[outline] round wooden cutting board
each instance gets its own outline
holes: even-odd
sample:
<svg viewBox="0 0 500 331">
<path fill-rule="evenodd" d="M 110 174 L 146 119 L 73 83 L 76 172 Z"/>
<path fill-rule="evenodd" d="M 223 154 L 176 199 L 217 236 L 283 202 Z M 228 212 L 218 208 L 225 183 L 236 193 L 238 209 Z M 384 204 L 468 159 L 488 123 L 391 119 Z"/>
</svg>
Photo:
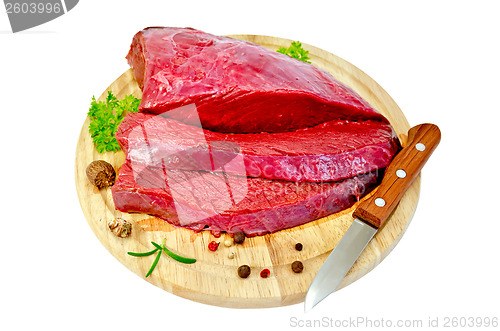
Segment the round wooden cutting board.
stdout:
<svg viewBox="0 0 500 331">
<path fill-rule="evenodd" d="M 88 117 L 82 128 L 77 146 L 75 171 L 76 185 L 80 203 L 88 223 L 101 242 L 113 256 L 133 272 L 147 281 L 171 293 L 195 301 L 218 306 L 240 308 L 274 307 L 295 304 L 303 301 L 311 281 L 326 258 L 352 223 L 351 215 L 355 207 L 316 221 L 272 234 L 246 239 L 243 244 L 226 247 L 224 241 L 231 238 L 225 233 L 218 239 L 207 231 L 196 233 L 190 230 L 176 227 L 149 215 L 121 213 L 115 210 L 110 189 L 97 190 L 87 179 L 85 171 L 88 164 L 97 159 L 108 160 L 118 171 L 125 158 L 124 152 L 99 154 L 94 147 L 88 131 Z M 325 51 L 309 45 L 302 46 L 309 51 L 312 63 L 332 73 L 335 77 L 355 90 L 375 108 L 388 118 L 404 144 L 405 135 L 410 127 L 401 110 L 386 92 L 373 80 L 351 64 Z M 389 220 L 369 244 L 342 283 L 341 287 L 347 286 L 369 272 L 385 258 L 397 244 L 408 226 L 416 208 L 420 186 L 419 176 L 404 196 Z M 154 272 L 147 279 L 145 276 L 156 256 L 138 257 L 128 256 L 127 251 L 144 252 L 154 249 L 150 241 L 160 243 L 164 240 L 169 249 L 183 256 L 198 259 L 195 264 L 182 264 L 163 254 Z M 133 76 L 132 71 L 128 70 L 122 75 L 101 95 L 100 100 L 104 100 L 109 89 L 120 99 L 129 93 L 141 98 L 141 92 Z M 236 35 L 231 37 L 255 42 L 273 50 L 290 45 L 291 40 L 264 36 Z M 108 229 L 107 222 L 115 218 L 122 218 L 132 223 L 132 235 L 126 238 L 118 238 Z M 251 274 L 246 280 L 237 276 L 237 267 L 244 264 L 251 266 Z M 291 262 L 301 260 L 304 266 L 303 272 L 298 274 L 291 272 Z M 219 250 L 213 252 L 208 250 L 208 243 L 213 240 L 220 242 Z M 270 276 L 264 280 L 259 275 L 263 268 L 270 269 Z M 294 247 L 299 242 L 303 244 L 303 251 L 297 251 Z M 227 258 L 229 251 L 235 254 L 234 260 Z"/>
</svg>

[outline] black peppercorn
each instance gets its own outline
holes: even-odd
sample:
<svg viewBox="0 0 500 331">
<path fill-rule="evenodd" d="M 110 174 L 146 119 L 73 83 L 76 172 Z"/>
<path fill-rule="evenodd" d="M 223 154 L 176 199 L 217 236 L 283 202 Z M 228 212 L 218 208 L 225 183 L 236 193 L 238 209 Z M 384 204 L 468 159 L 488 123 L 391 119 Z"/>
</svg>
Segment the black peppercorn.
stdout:
<svg viewBox="0 0 500 331">
<path fill-rule="evenodd" d="M 242 232 L 238 232 L 236 233 L 235 233 L 233 238 L 234 242 L 240 244 L 244 242 L 245 240 L 245 234 Z"/>
<path fill-rule="evenodd" d="M 239 277 L 243 278 L 247 278 L 250 275 L 251 271 L 250 267 L 247 265 L 243 265 L 238 268 L 238 273 Z"/>
<path fill-rule="evenodd" d="M 304 268 L 302 262 L 300 261 L 294 261 L 291 266 L 293 272 L 296 273 L 300 273 L 302 272 Z"/>
<path fill-rule="evenodd" d="M 303 245 L 301 243 L 297 243 L 295 246 L 295 248 L 297 251 L 301 251 L 303 249 Z"/>
</svg>

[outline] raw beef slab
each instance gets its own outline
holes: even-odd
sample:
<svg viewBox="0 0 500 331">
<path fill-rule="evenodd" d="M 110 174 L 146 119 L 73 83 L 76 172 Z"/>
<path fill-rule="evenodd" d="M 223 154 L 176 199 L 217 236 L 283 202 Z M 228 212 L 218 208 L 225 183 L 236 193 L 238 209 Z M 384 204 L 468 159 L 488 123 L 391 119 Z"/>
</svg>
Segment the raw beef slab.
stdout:
<svg viewBox="0 0 500 331">
<path fill-rule="evenodd" d="M 320 182 L 325 181 L 337 181 L 386 167 L 398 150 L 399 145 L 390 125 L 382 122 L 372 121 L 353 122 L 346 120 L 339 120 L 323 123 L 316 126 L 284 133 L 232 134 L 218 133 L 188 125 L 172 119 L 150 114 L 132 113 L 127 115 L 119 127 L 115 137 L 131 161 L 149 166 L 164 167 L 168 169 L 216 171 L 237 175 L 294 181 Z"/>
<path fill-rule="evenodd" d="M 232 133 L 284 132 L 312 126 L 335 119 L 374 120 L 388 123 L 386 119 L 350 88 L 340 82 L 327 72 L 311 64 L 303 62 L 253 43 L 209 34 L 195 29 L 181 28 L 151 27 L 138 32 L 134 37 L 127 59 L 143 92 L 140 110 L 157 114 L 189 104 L 195 104 L 199 114 L 176 112 L 173 118 L 188 124 L 196 124 L 201 120 L 202 127 L 211 131 Z"/>
<path fill-rule="evenodd" d="M 175 225 L 199 231 L 204 229 L 234 233 L 242 230 L 247 236 L 263 235 L 309 222 L 350 207 L 377 185 L 382 177 L 384 168 L 400 148 L 389 122 L 355 92 L 321 69 L 249 42 L 211 35 L 194 29 L 172 28 L 147 28 L 135 34 L 127 59 L 143 92 L 139 114 L 129 115 L 120 125 L 116 136 L 127 155 L 112 191 L 115 206 L 120 211 L 145 213 L 160 217 Z"/>
<path fill-rule="evenodd" d="M 337 182 L 313 183 L 297 183 L 286 181 L 234 176 L 223 173 L 215 173 L 195 171 L 168 170 L 157 167 L 146 167 L 140 164 L 134 164 L 127 160 L 121 167 L 117 181 L 112 188 L 113 198 L 117 209 L 124 212 L 141 212 L 162 218 L 174 225 L 192 229 L 198 231 L 205 229 L 217 232 L 225 231 L 231 234 L 241 231 L 248 236 L 261 235 L 300 225 L 326 216 L 352 206 L 359 198 L 372 190 L 382 176 L 382 172 L 373 172 Z"/>
</svg>

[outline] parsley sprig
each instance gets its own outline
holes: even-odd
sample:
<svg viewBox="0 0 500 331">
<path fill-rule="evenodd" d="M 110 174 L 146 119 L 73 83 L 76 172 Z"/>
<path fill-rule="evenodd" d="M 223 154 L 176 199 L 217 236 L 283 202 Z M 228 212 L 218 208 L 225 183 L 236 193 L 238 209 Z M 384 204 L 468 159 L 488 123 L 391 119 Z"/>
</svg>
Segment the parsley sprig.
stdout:
<svg viewBox="0 0 500 331">
<path fill-rule="evenodd" d="M 287 55 L 291 57 L 307 63 L 311 63 L 312 62 L 308 61 L 310 59 L 308 55 L 309 53 L 310 52 L 302 48 L 302 44 L 298 41 L 293 41 L 289 47 L 288 48 L 284 47 L 280 47 L 277 51 L 278 52 Z"/>
<path fill-rule="evenodd" d="M 88 115 L 91 121 L 89 127 L 89 132 L 96 148 L 99 153 L 103 153 L 107 151 L 111 151 L 115 152 L 121 149 L 115 137 L 116 130 L 123 119 L 128 112 L 137 112 L 141 100 L 131 95 L 126 95 L 122 100 L 118 100 L 111 91 L 109 91 L 105 101 L 97 101 L 93 95 L 92 100 L 87 116 Z"/>
</svg>

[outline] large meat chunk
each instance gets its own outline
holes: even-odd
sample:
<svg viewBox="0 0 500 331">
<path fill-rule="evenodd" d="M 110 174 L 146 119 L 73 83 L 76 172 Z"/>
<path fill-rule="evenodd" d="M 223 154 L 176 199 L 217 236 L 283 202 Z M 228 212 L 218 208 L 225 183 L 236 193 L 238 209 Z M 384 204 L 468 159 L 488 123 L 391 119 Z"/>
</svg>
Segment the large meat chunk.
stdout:
<svg viewBox="0 0 500 331">
<path fill-rule="evenodd" d="M 395 135 L 387 120 L 351 89 L 338 81 L 324 70 L 249 42 L 211 35 L 194 29 L 170 28 L 148 28 L 135 35 L 127 58 L 142 91 L 141 113 L 129 114 L 121 124 L 116 136 L 127 156 L 112 191 L 115 207 L 122 212 L 142 212 L 160 217 L 175 225 L 199 231 L 204 229 L 233 233 L 241 231 L 250 236 L 274 232 L 306 223 L 350 207 L 379 183 L 385 168 L 400 148 Z"/>
<path fill-rule="evenodd" d="M 217 232 L 224 231 L 230 233 L 242 231 L 248 236 L 261 235 L 307 223 L 349 207 L 373 188 L 381 177 L 382 172 L 374 172 L 337 182 L 313 183 L 304 182 L 300 183 L 278 180 L 272 180 L 198 171 L 169 170 L 157 167 L 146 167 L 141 164 L 135 164 L 127 160 L 120 169 L 118 180 L 112 188 L 113 198 L 117 209 L 126 212 L 142 212 L 166 219 L 169 223 L 198 231 L 205 229 Z"/>
<path fill-rule="evenodd" d="M 187 125 L 176 120 L 156 115 L 140 113 L 133 113 L 127 115 L 119 127 L 116 136 L 120 145 L 132 162 L 155 167 L 163 167 L 168 169 L 216 171 L 236 175 L 293 181 L 308 181 L 313 182 L 336 181 L 376 170 L 387 166 L 398 149 L 399 145 L 390 125 L 382 122 L 374 121 L 353 122 L 346 120 L 337 120 L 323 123 L 313 127 L 282 133 L 236 134 L 217 133 L 194 126 Z"/>
<path fill-rule="evenodd" d="M 310 64 L 302 62 L 250 42 L 212 35 L 194 29 L 154 27 L 141 30 L 134 37 L 127 59 L 143 92 L 140 110 L 157 114 L 189 104 L 196 104 L 198 114 L 176 112 L 174 118 L 189 124 L 196 124 L 200 119 L 203 128 L 217 132 L 238 133 L 283 132 L 312 126 L 332 120 L 343 119 L 388 121 L 352 90 L 338 81 L 329 73 Z"/>
</svg>

